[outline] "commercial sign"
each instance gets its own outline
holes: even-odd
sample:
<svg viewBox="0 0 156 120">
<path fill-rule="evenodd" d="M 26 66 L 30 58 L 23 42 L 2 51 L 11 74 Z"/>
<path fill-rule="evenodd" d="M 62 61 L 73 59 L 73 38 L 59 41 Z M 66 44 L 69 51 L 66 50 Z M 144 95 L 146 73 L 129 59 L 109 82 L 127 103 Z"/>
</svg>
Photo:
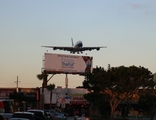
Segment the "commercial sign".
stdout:
<svg viewBox="0 0 156 120">
<path fill-rule="evenodd" d="M 52 73 L 61 73 L 78 74 L 82 74 L 90 72 L 92 72 L 93 62 L 93 57 L 87 56 L 69 55 L 61 54 L 57 54 L 45 53 L 44 60 L 44 64 L 43 69 L 45 72 Z"/>
<path fill-rule="evenodd" d="M 81 104 L 86 104 L 87 103 L 83 96 L 80 96 L 76 97 L 71 97 L 70 102 L 70 104 L 78 104 L 76 105 Z"/>
<path fill-rule="evenodd" d="M 84 105 L 88 104 L 88 103 L 84 97 L 84 94 L 86 94 L 89 92 L 85 89 L 82 89 L 78 88 L 80 89 L 72 88 L 68 88 L 68 92 L 66 95 L 66 88 L 62 88 L 60 93 L 58 97 L 57 88 L 55 88 L 52 93 L 53 94 L 52 97 L 53 95 L 52 100 L 52 104 L 55 104 L 60 103 L 57 105 L 64 104 L 68 104 L 75 105 L 73 104 L 78 105 Z M 48 91 L 45 87 L 44 90 L 44 103 L 46 104 L 50 104 L 50 91 Z M 68 93 L 68 98 L 67 96 Z"/>
<path fill-rule="evenodd" d="M 16 90 L 14 89 L 1 89 L 0 92 L 0 99 L 9 99 L 9 94 L 14 92 Z"/>
</svg>

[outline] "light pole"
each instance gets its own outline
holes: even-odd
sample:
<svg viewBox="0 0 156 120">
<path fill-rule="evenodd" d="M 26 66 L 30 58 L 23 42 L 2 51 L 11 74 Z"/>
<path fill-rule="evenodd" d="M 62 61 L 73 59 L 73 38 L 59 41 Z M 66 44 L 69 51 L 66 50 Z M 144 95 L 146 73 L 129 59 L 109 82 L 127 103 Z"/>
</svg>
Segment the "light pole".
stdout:
<svg viewBox="0 0 156 120">
<path fill-rule="evenodd" d="M 17 85 L 16 90 L 17 94 L 19 92 L 18 85 L 18 83 L 21 81 L 18 81 L 18 75 L 17 77 L 17 81 L 15 81 L 16 85 Z"/>
</svg>

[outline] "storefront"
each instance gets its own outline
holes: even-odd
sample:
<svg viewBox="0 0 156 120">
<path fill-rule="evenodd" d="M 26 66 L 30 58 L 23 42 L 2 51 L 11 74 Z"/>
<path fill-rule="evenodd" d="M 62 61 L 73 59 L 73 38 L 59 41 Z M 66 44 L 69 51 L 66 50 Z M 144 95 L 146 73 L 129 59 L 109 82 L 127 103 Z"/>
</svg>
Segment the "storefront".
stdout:
<svg viewBox="0 0 156 120">
<path fill-rule="evenodd" d="M 18 94 L 19 93 L 26 93 L 24 94 L 25 98 L 24 96 L 25 99 L 22 99 L 24 100 L 20 102 L 23 103 L 23 107 L 20 103 L 20 105 L 14 102 L 16 97 L 18 97 L 14 95 L 16 94 L 12 94 L 16 91 L 17 91 L 17 89 L 15 88 L 0 88 L 0 112 L 13 112 L 19 110 L 17 111 L 21 110 L 23 111 L 27 109 L 25 108 L 31 104 L 25 104 L 29 102 L 26 101 L 30 101 L 29 103 L 33 104 L 32 103 L 33 100 L 35 108 L 36 106 L 36 104 L 35 104 L 37 100 L 36 100 L 35 96 L 36 98 L 36 88 L 18 88 Z M 10 98 L 10 95 L 11 93 L 13 98 Z"/>
<path fill-rule="evenodd" d="M 60 87 L 53 90 L 52 99 L 52 108 L 58 109 L 58 108 L 62 111 L 66 112 L 71 116 L 75 115 L 76 114 L 83 115 L 81 114 L 88 115 L 89 103 L 85 100 L 86 99 L 82 96 L 88 92 L 87 90 L 80 88 L 82 89 L 76 88 L 78 89 L 66 88 L 62 88 Z M 49 91 L 46 89 L 44 89 L 44 109 L 49 109 L 50 103 L 50 91 Z"/>
<path fill-rule="evenodd" d="M 10 108 L 10 102 L 11 100 L 9 98 L 9 94 L 14 92 L 16 89 L 17 88 L 0 88 L 0 112 L 10 112 L 11 111 Z"/>
</svg>

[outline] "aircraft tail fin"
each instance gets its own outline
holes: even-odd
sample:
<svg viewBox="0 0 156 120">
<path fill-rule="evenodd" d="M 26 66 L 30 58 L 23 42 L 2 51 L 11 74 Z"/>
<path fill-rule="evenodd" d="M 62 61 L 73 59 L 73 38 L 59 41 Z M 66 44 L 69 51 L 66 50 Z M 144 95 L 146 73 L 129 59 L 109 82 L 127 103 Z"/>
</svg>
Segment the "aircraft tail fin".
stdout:
<svg viewBox="0 0 156 120">
<path fill-rule="evenodd" d="M 74 38 L 71 38 L 72 46 L 74 46 L 73 39 Z"/>
</svg>

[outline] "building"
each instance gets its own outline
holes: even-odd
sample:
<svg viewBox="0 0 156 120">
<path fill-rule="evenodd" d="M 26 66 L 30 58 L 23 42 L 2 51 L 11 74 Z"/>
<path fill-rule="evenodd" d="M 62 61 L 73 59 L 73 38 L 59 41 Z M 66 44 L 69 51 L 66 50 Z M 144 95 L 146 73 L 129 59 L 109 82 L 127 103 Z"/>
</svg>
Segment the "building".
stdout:
<svg viewBox="0 0 156 120">
<path fill-rule="evenodd" d="M 15 88 L 0 88 L 0 110 L 3 112 L 7 112 L 21 111 L 25 111 L 28 109 L 34 108 L 41 109 L 50 109 L 50 91 L 48 91 L 45 87 L 43 91 L 45 93 L 42 93 L 42 88 L 19 88 L 18 91 L 20 93 L 26 93 L 24 94 L 29 100 L 32 99 L 33 99 L 35 103 L 34 105 L 30 104 L 30 102 L 26 100 L 24 100 L 20 102 L 24 105 L 17 106 L 19 105 L 15 105 L 9 97 L 10 93 L 14 94 L 13 93 L 18 90 Z M 63 88 L 59 86 L 53 90 L 52 94 L 52 98 L 51 105 L 53 109 L 58 109 L 61 111 L 67 112 L 68 114 L 73 115 L 74 115 L 76 111 L 79 111 L 80 114 L 84 114 L 88 115 L 89 103 L 84 99 L 83 95 L 87 93 L 88 91 L 84 89 L 80 88 Z M 5 105 L 3 104 L 7 102 L 7 104 Z M 14 110 L 11 110 L 12 109 Z"/>
<path fill-rule="evenodd" d="M 53 90 L 52 95 L 52 99 L 51 104 L 53 105 L 51 105 L 53 109 L 55 108 L 56 110 L 56 108 L 62 111 L 64 111 L 71 115 L 72 115 L 76 114 L 73 112 L 79 111 L 80 114 L 84 114 L 88 115 L 89 114 L 88 112 L 89 108 L 89 104 L 85 99 L 83 96 L 84 94 L 88 93 L 88 91 L 84 89 L 80 88 L 67 88 L 57 87 L 57 88 Z M 44 92 L 43 96 L 42 93 L 40 96 L 40 106 L 38 106 L 42 109 L 50 109 L 50 91 L 49 91 L 45 88 L 44 87 Z M 42 87 L 40 90 L 40 94 L 42 90 Z M 41 103 L 44 103 L 44 106 L 42 106 L 43 104 Z"/>
<path fill-rule="evenodd" d="M 12 112 L 16 111 L 20 109 L 18 105 L 16 105 L 16 103 L 12 102 L 15 100 L 11 99 L 10 98 L 10 94 L 12 94 L 16 91 L 18 90 L 16 88 L 0 88 L 0 112 Z M 28 99 L 36 101 L 34 100 L 36 99 L 35 96 L 36 98 L 35 91 L 36 93 L 36 88 L 19 88 L 18 91 L 19 93 L 22 92 L 26 94 L 24 94 Z M 24 105 L 25 103 L 24 101 L 20 101 L 23 102 Z"/>
</svg>

